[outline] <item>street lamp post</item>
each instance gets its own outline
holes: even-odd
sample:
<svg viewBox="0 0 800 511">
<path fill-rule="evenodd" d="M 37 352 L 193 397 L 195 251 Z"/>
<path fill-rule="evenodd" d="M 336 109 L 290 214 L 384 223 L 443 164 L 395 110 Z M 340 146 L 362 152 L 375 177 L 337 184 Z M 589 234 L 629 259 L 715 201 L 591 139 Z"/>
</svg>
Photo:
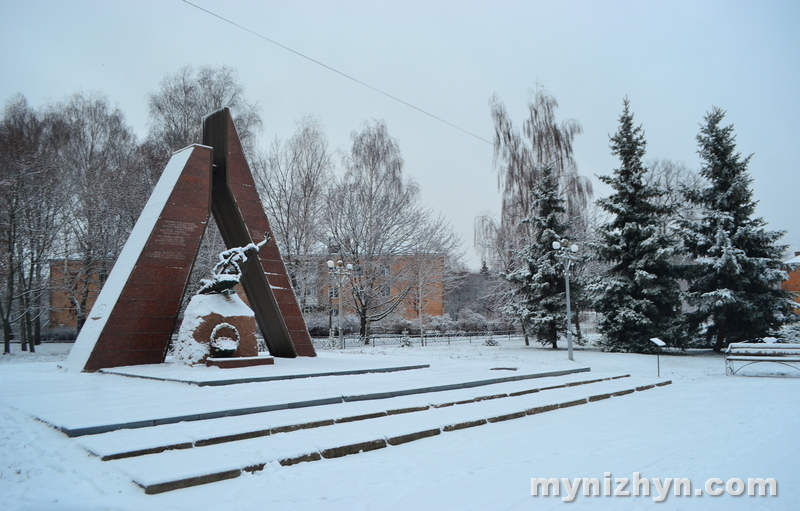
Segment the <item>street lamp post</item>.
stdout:
<svg viewBox="0 0 800 511">
<path fill-rule="evenodd" d="M 352 274 L 353 265 L 349 263 L 345 265 L 341 259 L 335 262 L 332 260 L 328 260 L 327 263 L 329 274 L 333 279 L 337 286 L 338 298 L 338 326 L 340 341 L 340 346 L 343 350 L 345 348 L 345 344 L 342 325 L 343 306 L 342 297 L 342 288 L 344 283 L 344 279 Z M 331 341 L 332 339 L 332 331 L 331 333 Z"/>
<path fill-rule="evenodd" d="M 568 359 L 573 362 L 573 353 L 571 329 L 571 316 L 570 293 L 570 267 L 575 258 L 573 254 L 577 253 L 579 247 L 575 244 L 569 245 L 569 241 L 565 239 L 561 242 L 557 241 L 552 242 L 552 247 L 556 252 L 556 257 L 560 259 L 564 269 L 566 298 L 566 323 L 567 331 Z"/>
</svg>

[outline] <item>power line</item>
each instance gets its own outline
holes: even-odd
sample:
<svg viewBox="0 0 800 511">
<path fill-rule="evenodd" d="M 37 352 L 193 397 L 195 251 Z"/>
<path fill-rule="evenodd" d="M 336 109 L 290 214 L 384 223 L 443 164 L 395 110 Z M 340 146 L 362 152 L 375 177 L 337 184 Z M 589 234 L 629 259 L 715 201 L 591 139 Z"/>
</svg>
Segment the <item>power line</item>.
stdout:
<svg viewBox="0 0 800 511">
<path fill-rule="evenodd" d="M 428 116 L 488 144 L 493 145 L 493 143 L 486 139 L 412 104 L 334 68 L 308 56 L 248 28 L 191 2 L 187 0 L 183 0 L 183 2 L 195 8 L 266 41 L 324 68 L 361 85 Z"/>
</svg>

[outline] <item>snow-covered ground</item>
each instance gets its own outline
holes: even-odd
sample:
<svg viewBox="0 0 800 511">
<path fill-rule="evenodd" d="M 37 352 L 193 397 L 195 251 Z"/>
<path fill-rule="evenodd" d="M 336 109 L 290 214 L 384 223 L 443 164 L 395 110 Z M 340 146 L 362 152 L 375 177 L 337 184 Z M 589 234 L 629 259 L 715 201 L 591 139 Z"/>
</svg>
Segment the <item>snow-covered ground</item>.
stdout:
<svg viewBox="0 0 800 511">
<path fill-rule="evenodd" d="M 147 401 L 147 412 L 189 407 L 196 397 L 229 399 L 238 406 L 262 403 L 278 395 L 285 398 L 341 391 L 355 381 L 369 386 L 364 392 L 408 383 L 426 374 L 435 381 L 483 377 L 492 367 L 515 368 L 519 371 L 492 371 L 493 376 L 591 366 L 591 375 L 630 374 L 632 378 L 656 380 L 656 356 L 606 353 L 590 349 L 576 349 L 574 362 L 567 361 L 566 351 L 523 346 L 521 340 L 501 338 L 499 347 L 484 346 L 478 340 L 425 347 L 366 347 L 345 352 L 321 351 L 318 359 L 303 360 L 303 373 L 314 363 L 327 370 L 349 366 L 358 368 L 429 364 L 431 369 L 375 374 L 351 380 L 346 377 L 313 378 L 220 387 L 206 387 L 101 374 L 74 374 L 60 370 L 70 344 L 41 345 L 36 354 L 20 353 L 0 357 L 0 509 L 27 510 L 358 509 L 558 509 L 567 504 L 572 509 L 800 509 L 800 447 L 798 443 L 800 372 L 773 364 L 758 364 L 734 377 L 725 377 L 723 357 L 707 352 L 661 355 L 661 379 L 672 379 L 672 385 L 583 405 L 452 432 L 356 455 L 285 466 L 273 461 L 260 470 L 234 479 L 147 496 L 115 462 L 104 462 L 83 449 L 80 438 L 71 438 L 31 417 L 31 413 L 60 420 L 88 421 L 120 416 L 135 418 Z M 658 503 L 654 480 L 648 496 L 597 496 L 583 496 L 582 489 L 569 505 L 557 496 L 531 496 L 531 478 L 595 478 L 602 484 L 609 479 L 634 478 L 689 478 L 692 496 L 670 496 Z M 778 496 L 695 495 L 709 479 L 756 478 L 775 478 Z M 309 443 L 330 441 L 331 427 L 305 430 Z M 158 427 L 130 430 L 137 441 L 158 439 Z M 181 373 L 178 369 L 161 368 L 164 375 Z M 282 370 L 280 363 L 259 370 Z M 309 407 L 297 415 L 320 413 Z M 358 427 L 371 427 L 369 419 Z"/>
</svg>

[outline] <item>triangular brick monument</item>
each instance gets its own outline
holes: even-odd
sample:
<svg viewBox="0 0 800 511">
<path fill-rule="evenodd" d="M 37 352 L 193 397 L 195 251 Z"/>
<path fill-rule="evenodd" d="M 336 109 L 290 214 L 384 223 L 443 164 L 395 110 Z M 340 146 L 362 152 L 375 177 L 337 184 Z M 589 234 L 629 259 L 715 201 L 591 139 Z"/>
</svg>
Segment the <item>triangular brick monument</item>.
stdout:
<svg viewBox="0 0 800 511">
<path fill-rule="evenodd" d="M 104 368 L 129 365 L 162 363 L 175 327 L 180 306 L 208 219 L 213 214 L 227 248 L 243 247 L 252 242 L 259 243 L 267 235 L 274 239 L 229 110 L 225 108 L 208 115 L 203 121 L 203 145 L 194 145 L 174 153 L 147 203 L 90 313 L 66 362 L 67 369 L 74 371 L 94 371 Z M 276 244 L 272 240 L 259 251 L 258 259 L 251 258 L 243 265 L 241 282 L 271 355 L 278 357 L 315 356 L 315 351 Z"/>
</svg>

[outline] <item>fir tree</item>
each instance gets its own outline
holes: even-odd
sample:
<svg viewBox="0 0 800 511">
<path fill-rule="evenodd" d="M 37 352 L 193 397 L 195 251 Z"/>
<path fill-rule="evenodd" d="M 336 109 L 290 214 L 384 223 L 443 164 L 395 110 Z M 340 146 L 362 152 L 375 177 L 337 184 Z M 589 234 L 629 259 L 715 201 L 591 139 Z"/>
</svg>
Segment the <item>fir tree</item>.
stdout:
<svg viewBox="0 0 800 511">
<path fill-rule="evenodd" d="M 609 269 L 590 286 L 594 294 L 595 310 L 602 314 L 598 327 L 603 337 L 603 348 L 616 351 L 651 352 L 655 347 L 648 339 L 658 337 L 672 345 L 681 345 L 677 327 L 681 306 L 680 289 L 671 260 L 674 252 L 674 240 L 661 228 L 670 212 L 668 208 L 659 204 L 660 191 L 653 185 L 648 185 L 644 179 L 646 171 L 642 161 L 646 143 L 641 126 L 635 127 L 626 97 L 619 128 L 611 140 L 612 153 L 620 158 L 621 164 L 611 175 L 599 178 L 614 189 L 613 195 L 598 201 L 598 205 L 611 216 L 610 221 L 599 228 L 599 240 L 596 247 L 598 259 L 609 265 Z"/>
<path fill-rule="evenodd" d="M 552 166 L 545 166 L 541 172 L 541 177 L 533 191 L 533 215 L 523 221 L 530 224 L 532 237 L 528 245 L 522 248 L 519 259 L 520 267 L 511 272 L 504 274 L 506 281 L 512 285 L 511 298 L 505 307 L 505 312 L 520 321 L 527 345 L 529 335 L 535 336 L 538 342 L 556 348 L 559 333 L 565 332 L 565 290 L 563 269 L 551 248 L 553 241 L 560 241 L 570 227 L 564 220 L 566 212 L 563 199 L 559 197 L 557 184 L 554 179 Z"/>
<path fill-rule="evenodd" d="M 720 126 L 726 112 L 715 107 L 706 117 L 697 138 L 702 165 L 701 174 L 710 184 L 705 188 L 687 192 L 687 199 L 703 208 L 699 220 L 684 223 L 684 245 L 696 261 L 688 268 L 687 279 L 689 283 L 688 302 L 697 309 L 687 315 L 687 323 L 695 329 L 710 321 L 705 334 L 715 351 L 720 351 L 732 342 L 741 341 L 763 336 L 794 319 L 789 303 L 789 295 L 778 286 L 787 277 L 780 259 L 785 247 L 776 244 L 784 232 L 766 230 L 763 218 L 753 218 L 757 202 L 752 199 L 751 180 L 746 170 L 751 156 L 743 158 L 736 150 L 733 126 Z"/>
</svg>

